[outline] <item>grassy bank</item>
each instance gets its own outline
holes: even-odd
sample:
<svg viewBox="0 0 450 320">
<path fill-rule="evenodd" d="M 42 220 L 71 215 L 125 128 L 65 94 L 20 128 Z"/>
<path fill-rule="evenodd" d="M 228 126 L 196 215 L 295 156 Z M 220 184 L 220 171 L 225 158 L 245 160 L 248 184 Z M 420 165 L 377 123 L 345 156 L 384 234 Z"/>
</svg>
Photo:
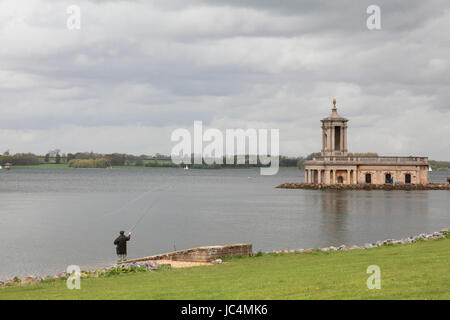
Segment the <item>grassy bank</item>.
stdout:
<svg viewBox="0 0 450 320">
<path fill-rule="evenodd" d="M 130 274 L 101 278 L 82 279 L 81 290 L 68 290 L 62 280 L 52 282 L 0 289 L 0 299 L 450 299 L 450 238 L 404 245 L 389 246 L 371 249 L 330 252 L 315 252 L 304 254 L 266 254 L 249 258 L 234 258 L 221 265 L 166 270 L 144 273 Z M 381 269 L 381 290 L 369 290 L 366 285 L 367 277 L 366 270 L 369 265 L 378 265 Z"/>
</svg>

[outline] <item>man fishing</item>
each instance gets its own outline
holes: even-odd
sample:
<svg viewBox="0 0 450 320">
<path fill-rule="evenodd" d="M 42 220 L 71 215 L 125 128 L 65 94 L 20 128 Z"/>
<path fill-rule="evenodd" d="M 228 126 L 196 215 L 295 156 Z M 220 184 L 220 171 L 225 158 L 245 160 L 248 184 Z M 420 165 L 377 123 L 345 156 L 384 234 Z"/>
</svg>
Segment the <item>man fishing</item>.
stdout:
<svg viewBox="0 0 450 320">
<path fill-rule="evenodd" d="M 127 236 L 124 235 L 125 231 L 120 231 L 120 235 L 114 241 L 114 245 L 116 245 L 116 252 L 118 256 L 119 260 L 119 262 L 125 261 L 127 257 L 127 241 L 129 241 L 131 237 L 131 232 L 129 232 Z"/>
</svg>

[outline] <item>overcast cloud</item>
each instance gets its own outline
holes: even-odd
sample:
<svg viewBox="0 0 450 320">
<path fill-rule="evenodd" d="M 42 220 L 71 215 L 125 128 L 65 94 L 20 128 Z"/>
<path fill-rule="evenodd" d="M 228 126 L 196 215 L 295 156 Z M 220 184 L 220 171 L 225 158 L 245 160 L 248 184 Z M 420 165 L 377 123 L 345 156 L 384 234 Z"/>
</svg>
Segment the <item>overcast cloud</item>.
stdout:
<svg viewBox="0 0 450 320">
<path fill-rule="evenodd" d="M 66 153 L 79 151 L 120 152 L 139 154 L 170 153 L 170 132 L 177 127 L 192 128 L 193 120 L 202 120 L 205 126 L 220 128 L 280 128 L 281 154 L 302 155 L 321 150 L 320 119 L 330 114 L 333 98 L 337 99 L 339 113 L 349 119 L 349 152 L 375 152 L 385 155 L 428 155 L 431 159 L 450 160 L 450 69 L 450 3 L 446 0 L 381 1 L 219 0 L 202 1 L 172 0 L 150 1 L 71 1 L 1 0 L 0 8 L 0 151 L 45 153 L 57 147 Z M 372 4 L 381 6 L 381 30 L 371 31 L 366 28 L 367 7 Z M 66 9 L 72 3 L 81 7 L 81 30 L 68 31 Z"/>
</svg>

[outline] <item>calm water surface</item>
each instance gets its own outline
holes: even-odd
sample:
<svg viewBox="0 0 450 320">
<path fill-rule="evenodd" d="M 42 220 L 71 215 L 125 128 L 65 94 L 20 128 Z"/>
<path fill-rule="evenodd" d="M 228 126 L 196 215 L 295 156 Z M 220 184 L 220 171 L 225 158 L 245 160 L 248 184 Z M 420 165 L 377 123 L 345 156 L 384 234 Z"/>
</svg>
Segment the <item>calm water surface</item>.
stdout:
<svg viewBox="0 0 450 320">
<path fill-rule="evenodd" d="M 397 238 L 439 230 L 450 225 L 450 193 L 446 191 L 387 192 L 383 191 L 323 191 L 274 189 L 276 185 L 286 182 L 304 181 L 303 175 L 299 170 L 285 169 L 275 176 L 259 176 L 259 170 L 250 169 L 200 170 L 158 169 L 119 169 L 113 170 L 91 169 L 58 170 L 40 169 L 15 169 L 8 172 L 0 170 L 0 278 L 33 274 L 45 275 L 63 271 L 70 264 L 85 266 L 100 266 L 114 263 L 115 249 L 112 242 L 120 230 L 129 230 L 137 223 L 128 249 L 130 258 L 203 245 L 248 242 L 254 244 L 254 250 L 294 249 L 346 244 L 362 244 L 388 238 Z M 431 180 L 443 182 L 450 172 L 432 172 Z"/>
</svg>

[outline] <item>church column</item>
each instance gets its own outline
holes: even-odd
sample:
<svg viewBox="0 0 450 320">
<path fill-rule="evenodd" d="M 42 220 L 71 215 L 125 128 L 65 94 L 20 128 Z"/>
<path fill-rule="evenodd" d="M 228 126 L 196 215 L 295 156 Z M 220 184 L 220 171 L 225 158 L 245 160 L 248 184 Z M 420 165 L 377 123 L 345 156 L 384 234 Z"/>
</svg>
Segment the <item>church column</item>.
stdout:
<svg viewBox="0 0 450 320">
<path fill-rule="evenodd" d="M 346 152 L 348 151 L 347 146 L 347 129 L 345 126 L 343 129 L 343 151 Z"/>
<path fill-rule="evenodd" d="M 335 184 L 336 184 L 336 172 L 334 168 L 331 172 L 332 174 L 332 182 L 330 183 Z"/>
<path fill-rule="evenodd" d="M 318 183 L 321 184 L 322 183 L 321 178 L 321 171 L 323 171 L 319 169 L 317 172 L 318 174 Z"/>
<path fill-rule="evenodd" d="M 334 151 L 335 149 L 335 132 L 334 127 L 331 127 L 331 144 L 330 151 Z"/>
<path fill-rule="evenodd" d="M 353 170 L 353 183 L 356 184 L 358 183 L 357 178 L 357 170 Z"/>
<path fill-rule="evenodd" d="M 341 125 L 340 130 L 340 151 L 343 152 L 344 152 L 344 138 L 343 140 L 344 133 L 344 129 Z"/>
<path fill-rule="evenodd" d="M 346 184 L 351 184 L 351 180 L 349 179 L 351 179 L 350 174 L 351 170 L 347 170 L 347 175 Z"/>
<path fill-rule="evenodd" d="M 308 169 L 308 183 L 311 183 L 311 169 Z"/>
<path fill-rule="evenodd" d="M 305 172 L 305 183 L 309 182 L 308 181 L 308 171 L 306 168 L 304 174 Z"/>
<path fill-rule="evenodd" d="M 331 150 L 331 144 L 332 136 L 331 129 L 329 128 L 327 128 L 327 151 L 330 152 Z"/>
<path fill-rule="evenodd" d="M 322 140 L 323 140 L 322 145 L 323 143 L 322 151 L 323 153 L 326 152 L 327 146 L 327 134 L 325 130 L 326 129 L 323 129 Z"/>
<path fill-rule="evenodd" d="M 324 183 L 327 184 L 331 184 L 331 176 L 330 172 L 331 174 L 330 170 L 324 170 L 324 179 L 325 179 Z"/>
</svg>

